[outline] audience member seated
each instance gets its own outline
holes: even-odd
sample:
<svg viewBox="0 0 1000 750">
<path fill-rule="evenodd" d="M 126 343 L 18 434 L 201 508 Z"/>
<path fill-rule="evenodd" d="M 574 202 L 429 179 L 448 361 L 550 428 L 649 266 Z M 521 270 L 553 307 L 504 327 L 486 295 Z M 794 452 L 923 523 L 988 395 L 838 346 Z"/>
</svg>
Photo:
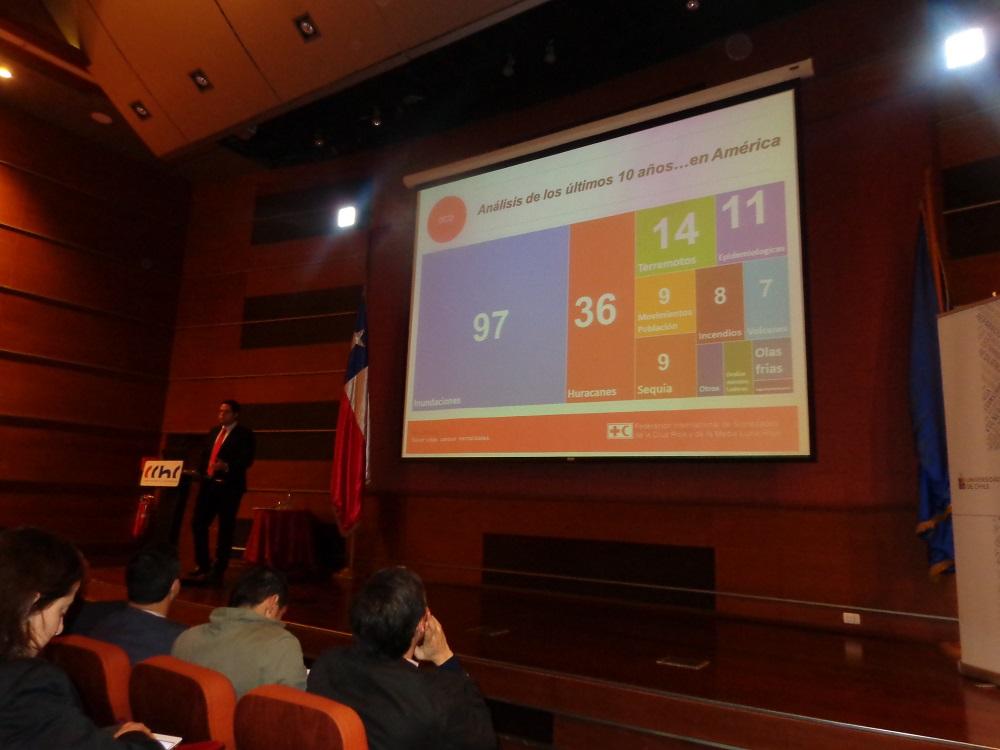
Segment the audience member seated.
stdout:
<svg viewBox="0 0 1000 750">
<path fill-rule="evenodd" d="M 82 635 L 91 637 L 94 629 L 102 620 L 110 614 L 128 607 L 128 602 L 124 600 L 111 600 L 91 601 L 84 598 L 82 591 L 66 613 L 64 633 L 74 635 Z"/>
<path fill-rule="evenodd" d="M 246 572 L 237 583 L 230 596 L 229 606 L 213 609 L 208 623 L 188 629 L 176 639 L 172 652 L 173 656 L 223 673 L 229 678 L 239 698 L 256 687 L 267 684 L 282 684 L 301 689 L 305 687 L 306 673 L 301 646 L 296 637 L 286 631 L 281 619 L 287 607 L 288 587 L 285 577 L 278 571 L 264 567 L 257 567 Z"/>
<path fill-rule="evenodd" d="M 488 710 L 483 698 L 450 649 L 442 627 L 427 607 L 424 587 L 419 577 L 404 567 L 380 570 L 369 580 L 353 602 L 350 615 L 354 643 L 350 648 L 327 650 L 315 662 L 307 680 L 309 691 L 348 705 L 360 714 L 371 750 L 427 749 L 493 749 L 497 743 Z M 418 668 L 418 661 L 432 662 L 437 668 Z"/>
<path fill-rule="evenodd" d="M 170 606 L 180 590 L 180 563 L 175 550 L 167 545 L 151 545 L 136 553 L 129 562 L 126 571 L 128 606 L 114 610 L 92 628 L 91 637 L 121 646 L 126 652 L 132 664 L 157 655 L 169 655 L 175 640 L 187 628 L 166 618 Z"/>
<path fill-rule="evenodd" d="M 61 632 L 64 614 L 76 595 L 83 575 L 83 558 L 72 544 L 46 532 L 29 527 L 0 532 L 0 747 L 8 750 L 162 750 L 145 725 L 129 722 L 113 730 L 101 730 L 83 713 L 75 690 L 64 671 L 37 656 L 51 638 Z"/>
</svg>

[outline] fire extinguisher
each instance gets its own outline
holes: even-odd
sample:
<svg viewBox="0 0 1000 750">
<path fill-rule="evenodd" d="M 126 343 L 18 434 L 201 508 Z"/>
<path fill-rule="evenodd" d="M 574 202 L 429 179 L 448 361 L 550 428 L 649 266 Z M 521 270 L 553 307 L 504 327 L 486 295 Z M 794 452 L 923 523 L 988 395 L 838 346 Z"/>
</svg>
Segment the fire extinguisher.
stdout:
<svg viewBox="0 0 1000 750">
<path fill-rule="evenodd" d="M 132 530 L 132 537 L 137 540 L 141 539 L 147 532 L 149 528 L 151 518 L 154 512 L 157 500 L 154 494 L 144 494 L 139 497 Z"/>
</svg>

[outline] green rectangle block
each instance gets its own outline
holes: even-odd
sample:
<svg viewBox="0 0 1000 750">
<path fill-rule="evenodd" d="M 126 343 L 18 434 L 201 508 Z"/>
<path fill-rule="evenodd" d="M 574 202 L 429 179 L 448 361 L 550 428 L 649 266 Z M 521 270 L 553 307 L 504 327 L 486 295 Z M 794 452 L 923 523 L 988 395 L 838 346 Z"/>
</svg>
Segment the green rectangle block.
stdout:
<svg viewBox="0 0 1000 750">
<path fill-rule="evenodd" d="M 636 276 L 645 276 L 712 266 L 716 264 L 715 198 L 710 196 L 642 210 L 636 212 Z"/>
<path fill-rule="evenodd" d="M 753 378 L 752 371 L 753 361 L 752 342 L 746 341 L 724 343 L 724 386 L 726 395 L 749 394 L 753 392 Z"/>
</svg>

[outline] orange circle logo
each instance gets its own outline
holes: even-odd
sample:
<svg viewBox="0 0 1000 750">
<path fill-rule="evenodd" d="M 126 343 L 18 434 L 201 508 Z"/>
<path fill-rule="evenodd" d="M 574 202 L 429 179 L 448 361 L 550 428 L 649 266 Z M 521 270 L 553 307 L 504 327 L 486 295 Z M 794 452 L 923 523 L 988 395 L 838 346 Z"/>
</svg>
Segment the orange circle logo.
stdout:
<svg viewBox="0 0 1000 750">
<path fill-rule="evenodd" d="M 457 237 L 464 227 L 467 215 L 466 205 L 461 198 L 454 196 L 448 196 L 439 200 L 433 207 L 428 218 L 427 230 L 431 238 L 438 243 L 448 242 Z"/>
</svg>

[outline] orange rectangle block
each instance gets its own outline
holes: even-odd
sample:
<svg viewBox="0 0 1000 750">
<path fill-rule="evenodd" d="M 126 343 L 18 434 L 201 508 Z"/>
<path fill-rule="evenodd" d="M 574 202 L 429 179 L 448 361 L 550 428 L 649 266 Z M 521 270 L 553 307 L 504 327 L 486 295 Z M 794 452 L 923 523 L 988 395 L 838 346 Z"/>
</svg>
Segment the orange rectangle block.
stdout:
<svg viewBox="0 0 1000 750">
<path fill-rule="evenodd" d="M 573 225 L 570 229 L 567 364 L 567 401 L 619 400 L 632 398 L 634 386 L 634 280 L 633 273 L 634 219 L 631 213 Z"/>
<path fill-rule="evenodd" d="M 406 453 L 410 455 L 513 454 L 653 454 L 686 453 L 700 455 L 744 455 L 797 454 L 800 450 L 797 406 L 706 409 L 670 412 L 626 412 L 410 421 L 407 425 Z"/>
</svg>

